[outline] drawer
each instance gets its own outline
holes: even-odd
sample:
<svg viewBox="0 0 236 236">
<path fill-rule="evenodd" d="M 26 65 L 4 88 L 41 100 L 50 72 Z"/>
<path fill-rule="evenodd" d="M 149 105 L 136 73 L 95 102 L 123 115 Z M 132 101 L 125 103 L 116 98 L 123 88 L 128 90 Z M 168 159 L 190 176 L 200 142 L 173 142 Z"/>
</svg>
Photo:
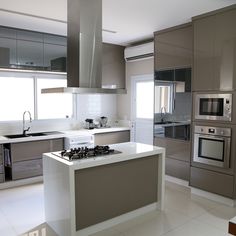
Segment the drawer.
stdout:
<svg viewBox="0 0 236 236">
<path fill-rule="evenodd" d="M 32 160 L 38 159 L 42 158 L 42 154 L 51 151 L 50 144 L 50 140 L 42 140 L 40 141 L 36 141 L 17 143 L 11 144 L 11 155 L 12 161 L 13 163 L 18 162 Z"/>
<path fill-rule="evenodd" d="M 190 181 L 190 185 L 197 188 L 210 192 L 224 196 L 228 197 L 233 198 L 233 185 L 234 183 L 233 176 L 228 175 L 219 173 L 217 172 L 206 170 L 199 168 L 191 167 Z"/>
<path fill-rule="evenodd" d="M 174 139 L 164 138 L 157 138 L 156 136 L 155 141 L 155 145 L 158 146 L 166 148 L 166 157 L 173 158 L 171 159 L 176 159 L 180 161 L 190 162 L 190 142 L 188 141 Z"/>
<path fill-rule="evenodd" d="M 0 183 L 4 182 L 5 180 L 4 174 L 0 174 Z"/>
<path fill-rule="evenodd" d="M 166 167 L 165 165 L 166 170 L 166 174 L 177 178 L 189 181 L 190 171 L 190 163 L 173 159 L 169 158 L 166 158 Z"/>
<path fill-rule="evenodd" d="M 4 165 L 0 165 L 0 174 L 3 174 L 4 172 Z"/>
<path fill-rule="evenodd" d="M 34 159 L 36 160 L 25 161 L 14 163 L 12 165 L 12 179 L 14 180 L 26 178 L 38 176 L 42 175 L 42 159 Z"/>
</svg>

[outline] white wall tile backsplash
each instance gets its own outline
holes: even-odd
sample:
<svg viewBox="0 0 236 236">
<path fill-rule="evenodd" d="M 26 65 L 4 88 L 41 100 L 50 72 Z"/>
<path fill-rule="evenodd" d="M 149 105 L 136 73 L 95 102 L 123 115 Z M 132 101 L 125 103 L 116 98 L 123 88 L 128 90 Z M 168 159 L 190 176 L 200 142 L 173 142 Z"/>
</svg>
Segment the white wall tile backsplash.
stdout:
<svg viewBox="0 0 236 236">
<path fill-rule="evenodd" d="M 77 129 L 83 127 L 84 120 L 87 118 L 91 118 L 95 120 L 99 120 L 99 117 L 104 116 L 108 117 L 108 124 L 114 125 L 114 122 L 117 118 L 117 95 L 97 94 L 92 95 L 77 95 L 77 109 L 76 107 L 77 120 L 70 119 L 66 120 L 61 119 L 53 120 L 34 120 L 30 124 L 30 128 L 31 126 L 30 132 L 58 131 L 62 130 Z M 11 121 L 13 122 L 0 122 L 0 135 L 22 133 L 22 121 L 15 121 L 17 122 Z"/>
<path fill-rule="evenodd" d="M 117 117 L 117 95 L 99 94 L 84 95 L 80 94 L 82 95 L 77 95 L 77 119 L 79 122 L 83 122 L 86 118 L 97 119 L 102 116 L 106 116 L 110 122 L 115 120 Z"/>
</svg>

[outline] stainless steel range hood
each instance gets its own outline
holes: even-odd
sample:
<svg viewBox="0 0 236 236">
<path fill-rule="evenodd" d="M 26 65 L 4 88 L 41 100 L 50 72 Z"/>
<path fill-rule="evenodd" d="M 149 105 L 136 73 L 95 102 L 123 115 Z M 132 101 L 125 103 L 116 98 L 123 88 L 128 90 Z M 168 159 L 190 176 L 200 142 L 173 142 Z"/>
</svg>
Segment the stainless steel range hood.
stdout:
<svg viewBox="0 0 236 236">
<path fill-rule="evenodd" d="M 100 93 L 119 94 L 126 93 L 126 89 L 106 88 L 102 88 L 102 0 L 68 0 L 68 18 L 67 51 L 67 87 L 56 88 L 42 89 L 42 93 L 87 93 L 85 94 L 94 93 Z"/>
</svg>

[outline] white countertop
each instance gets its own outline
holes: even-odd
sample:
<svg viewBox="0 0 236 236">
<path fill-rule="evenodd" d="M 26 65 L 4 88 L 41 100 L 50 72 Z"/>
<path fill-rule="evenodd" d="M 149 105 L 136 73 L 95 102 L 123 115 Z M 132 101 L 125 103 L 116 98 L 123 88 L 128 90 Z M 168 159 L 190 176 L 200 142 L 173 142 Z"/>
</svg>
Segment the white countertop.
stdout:
<svg viewBox="0 0 236 236">
<path fill-rule="evenodd" d="M 53 154 L 58 154 L 61 152 L 48 153 L 44 153 L 43 156 L 45 158 L 51 158 L 59 162 L 63 163 L 71 168 L 76 169 L 82 169 L 97 166 L 109 164 L 133 159 L 142 158 L 142 157 L 156 155 L 165 153 L 165 149 L 163 148 L 151 145 L 144 144 L 131 142 L 125 142 L 127 143 L 122 143 L 109 145 L 111 149 L 113 149 L 121 152 L 122 153 L 99 156 L 92 158 L 77 160 L 72 161 L 68 161 L 58 156 L 57 156 Z"/>
<path fill-rule="evenodd" d="M 9 143 L 17 143 L 22 142 L 35 141 L 51 139 L 61 138 L 69 136 L 88 134 L 93 134 L 91 135 L 102 133 L 116 132 L 130 130 L 130 128 L 128 127 L 112 127 L 110 128 L 104 128 L 88 130 L 86 129 L 71 130 L 63 131 L 57 131 L 60 133 L 46 135 L 42 136 L 34 136 L 19 138 L 7 138 L 3 136 L 0 136 L 0 144 Z M 47 133 L 47 131 L 43 132 L 41 133 Z"/>
</svg>

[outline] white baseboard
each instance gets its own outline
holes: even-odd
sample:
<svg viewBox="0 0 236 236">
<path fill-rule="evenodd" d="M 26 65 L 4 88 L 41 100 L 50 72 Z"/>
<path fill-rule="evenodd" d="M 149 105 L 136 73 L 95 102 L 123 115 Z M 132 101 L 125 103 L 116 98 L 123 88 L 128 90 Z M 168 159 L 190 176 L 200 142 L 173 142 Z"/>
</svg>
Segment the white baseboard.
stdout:
<svg viewBox="0 0 236 236">
<path fill-rule="evenodd" d="M 18 180 L 8 181 L 0 184 L 0 190 L 10 188 L 17 187 L 25 185 L 33 184 L 36 183 L 43 182 L 43 176 L 38 176 L 36 177 L 30 178 Z"/>
<path fill-rule="evenodd" d="M 167 175 L 165 175 L 165 180 L 170 182 L 175 183 L 179 185 L 186 186 L 184 187 L 189 187 L 189 182 L 185 180 L 184 180 L 174 177 Z"/>
<path fill-rule="evenodd" d="M 152 203 L 154 204 L 151 204 L 133 211 L 127 213 L 117 217 L 111 219 L 103 222 L 86 228 L 78 231 L 77 230 L 76 235 L 82 236 L 86 236 L 106 229 L 112 227 L 116 225 L 132 219 L 136 217 L 140 216 L 149 212 L 157 210 L 157 203 Z"/>
<path fill-rule="evenodd" d="M 222 204 L 226 204 L 225 205 L 233 207 L 236 206 L 236 201 L 233 199 L 232 199 L 218 195 L 218 194 L 211 193 L 206 191 L 191 187 L 191 194 L 193 194 L 206 198 L 210 200 L 212 200 L 216 202 L 218 202 Z"/>
</svg>

